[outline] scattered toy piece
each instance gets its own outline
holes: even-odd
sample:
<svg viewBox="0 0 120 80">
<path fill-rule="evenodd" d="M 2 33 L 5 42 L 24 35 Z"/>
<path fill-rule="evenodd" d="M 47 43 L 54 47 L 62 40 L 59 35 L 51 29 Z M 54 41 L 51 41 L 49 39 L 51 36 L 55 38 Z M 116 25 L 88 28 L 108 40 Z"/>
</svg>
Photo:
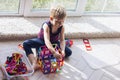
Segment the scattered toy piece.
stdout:
<svg viewBox="0 0 120 80">
<path fill-rule="evenodd" d="M 73 41 L 70 39 L 65 39 L 65 42 L 67 47 L 71 47 L 73 45 Z"/>
<path fill-rule="evenodd" d="M 83 39 L 83 41 L 85 45 L 87 51 L 91 51 L 92 49 L 92 48 L 88 39 Z"/>
</svg>

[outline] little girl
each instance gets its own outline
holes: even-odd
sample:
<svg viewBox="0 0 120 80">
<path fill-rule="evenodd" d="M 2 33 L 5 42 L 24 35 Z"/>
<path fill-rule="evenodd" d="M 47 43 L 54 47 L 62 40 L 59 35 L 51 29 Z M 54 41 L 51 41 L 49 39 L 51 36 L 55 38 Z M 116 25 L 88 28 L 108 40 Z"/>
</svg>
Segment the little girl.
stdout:
<svg viewBox="0 0 120 80">
<path fill-rule="evenodd" d="M 52 8 L 51 7 L 50 13 L 50 17 L 48 21 L 44 22 L 41 28 L 37 38 L 29 39 L 30 40 L 25 40 L 23 44 L 23 47 L 26 53 L 26 54 L 28 57 L 35 70 L 39 67 L 36 63 L 37 62 L 37 58 L 34 56 L 32 51 L 31 48 L 34 48 L 39 49 L 40 46 L 46 45 L 49 50 L 51 51 L 54 56 L 54 57 L 59 58 L 63 57 L 56 51 L 55 50 L 52 45 L 52 44 L 56 44 L 55 43 L 59 45 L 60 48 L 63 55 L 64 57 L 65 55 L 65 58 L 69 57 L 72 53 L 72 52 L 69 48 L 65 46 L 65 42 L 64 33 L 65 29 L 63 25 L 64 22 L 66 17 L 66 10 L 61 6 L 57 6 Z"/>
</svg>

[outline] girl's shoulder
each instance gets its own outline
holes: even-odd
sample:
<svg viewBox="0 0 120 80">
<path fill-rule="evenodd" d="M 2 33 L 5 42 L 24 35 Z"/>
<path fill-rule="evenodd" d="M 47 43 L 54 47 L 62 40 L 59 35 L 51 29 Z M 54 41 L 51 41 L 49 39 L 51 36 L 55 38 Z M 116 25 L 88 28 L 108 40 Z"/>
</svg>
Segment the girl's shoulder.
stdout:
<svg viewBox="0 0 120 80">
<path fill-rule="evenodd" d="M 42 29 L 44 26 L 51 27 L 52 25 L 50 21 L 46 21 L 42 24 Z"/>
<path fill-rule="evenodd" d="M 52 26 L 51 22 L 50 21 L 46 21 L 42 24 L 47 24 L 48 26 Z"/>
</svg>

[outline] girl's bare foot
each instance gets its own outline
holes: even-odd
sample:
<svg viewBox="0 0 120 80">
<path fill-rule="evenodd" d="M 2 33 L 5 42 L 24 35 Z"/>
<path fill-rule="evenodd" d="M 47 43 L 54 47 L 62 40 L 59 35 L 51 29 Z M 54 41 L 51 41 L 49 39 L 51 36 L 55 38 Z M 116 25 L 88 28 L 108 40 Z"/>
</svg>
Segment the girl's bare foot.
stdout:
<svg viewBox="0 0 120 80">
<path fill-rule="evenodd" d="M 37 63 L 33 63 L 32 66 L 35 71 L 39 69 L 40 69 L 40 67 Z"/>
<path fill-rule="evenodd" d="M 5 75 L 3 70 L 1 66 L 0 67 L 0 80 L 8 80 Z"/>
<path fill-rule="evenodd" d="M 35 71 L 39 69 L 39 65 L 37 63 L 37 59 L 38 58 L 34 57 L 34 54 L 30 54 L 29 56 L 28 54 L 28 57 L 31 63 L 33 68 Z"/>
</svg>

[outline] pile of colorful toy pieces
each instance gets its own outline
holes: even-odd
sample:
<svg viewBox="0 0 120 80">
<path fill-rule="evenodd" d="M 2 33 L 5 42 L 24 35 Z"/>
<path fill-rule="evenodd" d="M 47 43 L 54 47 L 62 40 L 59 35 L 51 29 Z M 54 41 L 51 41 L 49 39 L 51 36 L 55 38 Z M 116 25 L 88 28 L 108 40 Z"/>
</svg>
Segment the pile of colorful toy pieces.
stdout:
<svg viewBox="0 0 120 80">
<path fill-rule="evenodd" d="M 27 68 L 26 65 L 22 60 L 23 55 L 19 53 L 12 53 L 12 55 L 10 58 L 8 55 L 6 62 L 5 61 L 5 66 L 6 70 L 9 75 L 14 75 L 25 74 L 27 72 Z"/>
<path fill-rule="evenodd" d="M 61 58 L 63 59 L 56 59 L 49 50 L 46 46 L 42 46 L 38 52 L 38 64 L 40 65 L 40 69 L 44 74 L 53 73 L 60 72 L 62 67 L 64 63 L 64 57 Z M 62 56 L 60 49 L 55 45 L 53 45 L 56 51 L 57 49 Z"/>
<path fill-rule="evenodd" d="M 71 47 L 73 45 L 73 41 L 71 39 L 67 39 L 66 37 L 65 42 L 67 47 Z"/>
</svg>

